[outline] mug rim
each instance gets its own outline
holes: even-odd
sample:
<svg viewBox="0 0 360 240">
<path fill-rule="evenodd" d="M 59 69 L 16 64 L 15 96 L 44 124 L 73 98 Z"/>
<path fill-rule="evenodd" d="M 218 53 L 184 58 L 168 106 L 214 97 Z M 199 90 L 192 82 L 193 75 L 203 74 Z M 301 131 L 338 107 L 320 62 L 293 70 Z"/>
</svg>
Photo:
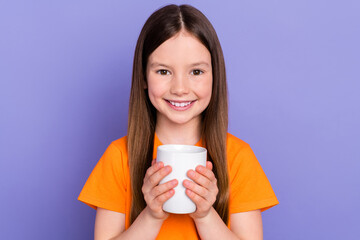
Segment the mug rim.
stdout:
<svg viewBox="0 0 360 240">
<path fill-rule="evenodd" d="M 158 150 L 167 152 L 171 152 L 188 153 L 203 153 L 207 151 L 207 149 L 203 147 L 191 145 L 175 144 L 166 144 L 158 146 Z"/>
</svg>

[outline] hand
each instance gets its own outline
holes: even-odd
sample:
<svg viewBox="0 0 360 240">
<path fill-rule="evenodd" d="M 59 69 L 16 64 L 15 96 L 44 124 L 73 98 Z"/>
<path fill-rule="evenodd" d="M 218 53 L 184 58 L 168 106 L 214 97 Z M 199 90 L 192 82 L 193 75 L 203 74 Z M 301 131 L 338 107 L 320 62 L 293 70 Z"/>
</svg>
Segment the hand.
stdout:
<svg viewBox="0 0 360 240">
<path fill-rule="evenodd" d="M 190 170 L 187 172 L 187 176 L 195 182 L 187 180 L 183 180 L 183 185 L 186 189 L 186 193 L 189 198 L 195 203 L 197 208 L 195 212 L 189 215 L 194 219 L 202 218 L 208 215 L 212 207 L 216 200 L 216 197 L 218 193 L 217 180 L 212 170 L 213 166 L 211 162 L 207 161 L 206 163 L 206 167 L 202 166 L 196 166 L 196 171 Z"/>
<path fill-rule="evenodd" d="M 167 175 L 171 172 L 171 166 L 166 166 L 161 162 L 156 163 L 155 158 L 152 162 L 151 168 L 149 167 L 144 178 L 144 182 L 142 188 L 143 195 L 145 200 L 147 204 L 148 211 L 153 218 L 163 220 L 167 218 L 169 214 L 163 211 L 162 207 L 165 201 L 166 201 L 173 196 L 175 192 L 173 188 L 177 186 L 178 182 L 176 179 L 167 182 L 159 185 L 159 182 Z"/>
</svg>

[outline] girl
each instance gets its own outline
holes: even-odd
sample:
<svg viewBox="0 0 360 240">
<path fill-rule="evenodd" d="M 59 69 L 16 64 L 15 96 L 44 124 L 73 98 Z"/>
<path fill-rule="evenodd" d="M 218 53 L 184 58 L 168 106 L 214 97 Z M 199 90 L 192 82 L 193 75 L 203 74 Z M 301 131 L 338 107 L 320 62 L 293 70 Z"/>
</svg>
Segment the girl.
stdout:
<svg viewBox="0 0 360 240">
<path fill-rule="evenodd" d="M 95 239 L 262 239 L 262 225 L 261 212 L 277 204 L 277 199 L 266 177 L 248 144 L 228 133 L 227 91 L 224 60 L 220 44 L 215 31 L 206 17 L 199 10 L 187 5 L 168 5 L 154 12 L 146 22 L 140 34 L 135 51 L 128 121 L 128 135 L 111 143 L 91 174 L 78 199 L 97 210 L 95 225 Z M 160 144 L 187 144 L 207 147 L 208 153 L 208 160 L 206 167 L 198 166 L 195 171 L 190 170 L 187 174 L 192 181 L 179 182 L 175 179 L 163 184 L 158 183 L 171 172 L 171 167 L 155 162 L 156 150 Z M 187 195 L 197 206 L 196 212 L 184 215 L 167 213 L 162 210 L 163 203 L 174 195 L 174 188 L 179 184 L 183 184 Z"/>
</svg>

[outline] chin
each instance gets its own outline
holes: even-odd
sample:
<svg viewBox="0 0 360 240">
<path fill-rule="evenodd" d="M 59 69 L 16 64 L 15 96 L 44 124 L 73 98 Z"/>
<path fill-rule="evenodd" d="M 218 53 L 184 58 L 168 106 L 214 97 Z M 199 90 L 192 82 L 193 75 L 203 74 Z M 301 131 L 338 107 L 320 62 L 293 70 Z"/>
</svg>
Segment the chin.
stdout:
<svg viewBox="0 0 360 240">
<path fill-rule="evenodd" d="M 181 119 L 177 118 L 178 119 L 171 119 L 169 120 L 173 123 L 171 124 L 180 125 L 185 125 L 193 121 L 195 121 L 196 118 L 185 118 Z"/>
</svg>

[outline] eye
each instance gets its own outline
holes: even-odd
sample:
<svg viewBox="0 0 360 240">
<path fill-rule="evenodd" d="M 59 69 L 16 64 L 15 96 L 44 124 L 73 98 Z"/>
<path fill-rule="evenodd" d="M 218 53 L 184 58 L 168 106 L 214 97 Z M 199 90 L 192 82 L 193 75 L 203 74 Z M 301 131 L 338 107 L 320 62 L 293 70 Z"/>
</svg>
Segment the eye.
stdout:
<svg viewBox="0 0 360 240">
<path fill-rule="evenodd" d="M 161 75 L 168 75 L 171 73 L 167 70 L 161 69 L 162 70 L 158 70 L 157 73 Z"/>
<path fill-rule="evenodd" d="M 194 69 L 196 70 L 193 70 L 191 74 L 194 75 L 199 75 L 203 74 L 203 71 L 198 69 Z"/>
</svg>

